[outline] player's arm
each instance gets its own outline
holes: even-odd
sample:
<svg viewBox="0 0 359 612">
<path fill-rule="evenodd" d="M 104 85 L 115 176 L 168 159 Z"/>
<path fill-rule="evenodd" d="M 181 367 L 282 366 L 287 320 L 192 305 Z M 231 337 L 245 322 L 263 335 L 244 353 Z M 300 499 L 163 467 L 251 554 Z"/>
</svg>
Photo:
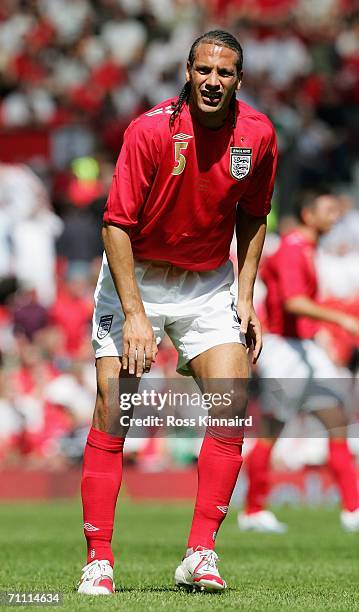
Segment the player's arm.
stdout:
<svg viewBox="0 0 359 612">
<path fill-rule="evenodd" d="M 262 335 L 260 323 L 253 306 L 253 291 L 266 231 L 266 216 L 269 212 L 273 190 L 277 159 L 277 147 L 274 129 L 270 121 L 265 121 L 261 127 L 263 131 L 263 146 L 247 188 L 237 207 L 236 231 L 237 239 L 238 279 L 238 294 L 237 309 L 241 322 L 241 331 L 246 333 L 248 345 L 253 347 L 253 363 L 256 363 L 262 348 Z"/>
<path fill-rule="evenodd" d="M 254 286 L 266 232 L 266 216 L 254 216 L 247 213 L 238 206 L 237 211 L 236 229 L 237 243 L 238 275 L 238 292 L 237 309 L 238 315 L 241 321 L 241 332 L 246 334 L 249 345 L 253 345 L 253 363 L 256 363 L 262 348 L 262 335 L 260 323 L 253 306 L 253 298 Z"/>
<path fill-rule="evenodd" d="M 277 148 L 275 132 L 271 123 L 267 120 L 262 124 L 263 134 L 263 147 L 246 190 L 237 207 L 236 231 L 237 239 L 238 274 L 238 296 L 237 309 L 241 324 L 241 329 L 247 336 L 248 345 L 253 347 L 253 363 L 256 363 L 262 348 L 262 335 L 260 323 L 253 306 L 253 291 L 266 231 L 266 215 L 270 212 L 277 161 Z"/>
<path fill-rule="evenodd" d="M 146 315 L 136 279 L 131 241 L 131 229 L 138 225 L 140 212 L 151 190 L 156 169 L 156 149 L 152 133 L 147 128 L 147 123 L 140 120 L 130 125 L 125 134 L 124 141 L 118 160 L 106 205 L 104 217 L 103 239 L 111 273 L 124 312 L 122 365 L 124 370 L 128 369 L 129 373 L 141 376 L 145 362 L 145 371 L 149 370 L 157 352 L 156 343 L 151 325 Z"/>
<path fill-rule="evenodd" d="M 122 366 L 124 370 L 128 370 L 130 374 L 142 375 L 144 369 L 148 372 L 157 354 L 157 347 L 152 327 L 146 315 L 135 275 L 134 262 L 129 232 L 127 228 L 104 223 L 102 234 L 105 249 L 111 273 L 122 307 L 125 318 L 123 329 L 123 343 Z"/>
<path fill-rule="evenodd" d="M 338 325 L 350 333 L 355 335 L 359 335 L 359 319 L 340 311 L 324 306 L 319 305 L 310 298 L 303 295 L 296 295 L 285 300 L 284 305 L 285 310 L 289 313 L 296 316 L 305 316 L 314 319 L 334 323 Z"/>
</svg>

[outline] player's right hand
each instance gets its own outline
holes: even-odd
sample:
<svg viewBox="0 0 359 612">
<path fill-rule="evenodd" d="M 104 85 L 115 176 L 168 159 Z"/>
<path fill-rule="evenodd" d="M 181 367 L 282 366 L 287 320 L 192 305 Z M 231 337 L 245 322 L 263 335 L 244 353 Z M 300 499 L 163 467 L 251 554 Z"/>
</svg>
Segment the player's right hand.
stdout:
<svg viewBox="0 0 359 612">
<path fill-rule="evenodd" d="M 126 371 L 131 375 L 135 375 L 140 378 L 144 372 L 149 372 L 152 364 L 155 360 L 158 350 L 154 333 L 150 322 L 145 313 L 140 313 L 127 315 L 123 326 L 123 342 L 122 369 Z"/>
</svg>

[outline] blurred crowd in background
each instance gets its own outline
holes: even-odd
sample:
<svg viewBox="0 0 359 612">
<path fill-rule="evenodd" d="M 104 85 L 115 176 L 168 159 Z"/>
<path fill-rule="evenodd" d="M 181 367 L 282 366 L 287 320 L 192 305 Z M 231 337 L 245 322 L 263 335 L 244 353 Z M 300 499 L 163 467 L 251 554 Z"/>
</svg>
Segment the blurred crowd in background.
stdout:
<svg viewBox="0 0 359 612">
<path fill-rule="evenodd" d="M 270 116 L 276 128 L 280 152 L 279 169 L 264 256 L 275 248 L 279 234 L 294 226 L 293 207 L 298 189 L 324 181 L 336 191 L 342 218 L 322 243 L 317 262 L 323 300 L 354 314 L 359 314 L 359 116 L 359 14 L 351 0 L 117 0 L 2 0 L 0 11 L 0 466 L 19 465 L 56 469 L 79 462 L 92 413 L 95 394 L 94 360 L 90 340 L 93 293 L 102 254 L 101 227 L 103 208 L 125 128 L 134 117 L 164 99 L 177 95 L 183 84 L 185 60 L 193 40 L 204 31 L 222 26 L 237 35 L 244 49 L 244 82 L 239 97 Z M 176 447 L 148 440 L 128 445 L 128 457 L 151 469 L 174 462 L 192 462 L 197 452 L 192 442 L 184 440 Z M 336 364 L 356 375 L 358 364 L 358 340 L 329 325 L 323 327 L 320 340 Z M 169 342 L 164 342 L 152 375 L 160 377 L 175 377 L 176 355 Z M 265 290 L 259 279 L 255 292 L 259 311 Z"/>
</svg>

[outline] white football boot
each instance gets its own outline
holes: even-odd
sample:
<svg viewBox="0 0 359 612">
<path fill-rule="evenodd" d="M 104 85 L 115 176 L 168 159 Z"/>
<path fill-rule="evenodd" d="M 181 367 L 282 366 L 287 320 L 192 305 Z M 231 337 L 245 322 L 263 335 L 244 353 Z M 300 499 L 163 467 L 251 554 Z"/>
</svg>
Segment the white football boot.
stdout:
<svg viewBox="0 0 359 612">
<path fill-rule="evenodd" d="M 108 560 L 95 560 L 82 568 L 82 576 L 78 586 L 78 593 L 89 595 L 112 595 L 115 591 L 115 585 L 113 579 L 113 569 Z"/>
<path fill-rule="evenodd" d="M 359 532 L 359 508 L 354 511 L 348 511 L 342 510 L 340 517 L 340 522 L 343 529 L 348 532 Z"/>
<path fill-rule="evenodd" d="M 219 592 L 226 588 L 226 582 L 220 576 L 217 566 L 218 555 L 212 550 L 198 546 L 195 551 L 188 549 L 187 554 L 175 571 L 175 580 L 176 586 L 190 590 L 195 591 L 195 590 L 211 592 Z"/>
<path fill-rule="evenodd" d="M 241 531 L 253 531 L 261 533 L 272 533 L 281 534 L 286 532 L 288 528 L 286 524 L 279 521 L 276 517 L 273 512 L 266 510 L 262 510 L 251 514 L 241 513 L 238 514 L 238 526 Z"/>
</svg>

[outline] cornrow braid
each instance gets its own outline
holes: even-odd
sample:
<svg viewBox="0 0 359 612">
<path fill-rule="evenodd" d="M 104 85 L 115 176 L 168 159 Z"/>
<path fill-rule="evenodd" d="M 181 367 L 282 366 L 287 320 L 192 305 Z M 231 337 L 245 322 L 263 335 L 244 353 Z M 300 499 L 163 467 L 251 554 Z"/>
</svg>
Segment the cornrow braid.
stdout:
<svg viewBox="0 0 359 612">
<path fill-rule="evenodd" d="M 242 70 L 243 60 L 243 51 L 241 45 L 233 35 L 223 30 L 213 30 L 204 34 L 195 40 L 191 47 L 188 58 L 188 64 L 191 69 L 193 65 L 197 48 L 201 43 L 217 44 L 224 46 L 236 52 L 238 58 L 236 64 L 237 74 L 239 75 Z M 172 102 L 172 112 L 170 118 L 170 126 L 172 127 L 176 118 L 181 112 L 183 105 L 189 101 L 191 86 L 190 82 L 186 82 L 182 89 L 176 102 Z M 231 102 L 231 108 L 233 116 L 233 128 L 236 124 L 236 107 L 235 103 L 236 99 L 234 92 Z"/>
<path fill-rule="evenodd" d="M 170 118 L 170 126 L 172 127 L 176 118 L 180 113 L 184 104 L 189 101 L 191 86 L 188 80 L 183 87 L 180 93 L 176 103 L 172 102 L 172 112 Z"/>
<path fill-rule="evenodd" d="M 236 104 L 236 93 L 234 92 L 231 99 L 230 103 L 230 107 L 232 114 L 232 127 L 235 128 L 236 126 L 237 119 Z"/>
</svg>

